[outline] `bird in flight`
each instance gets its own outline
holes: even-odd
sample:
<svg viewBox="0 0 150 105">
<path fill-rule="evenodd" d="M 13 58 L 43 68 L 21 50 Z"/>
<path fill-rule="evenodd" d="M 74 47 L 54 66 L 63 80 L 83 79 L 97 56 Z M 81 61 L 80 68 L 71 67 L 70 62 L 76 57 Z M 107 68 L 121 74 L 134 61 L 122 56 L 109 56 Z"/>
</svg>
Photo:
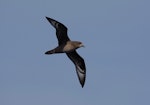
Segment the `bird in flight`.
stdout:
<svg viewBox="0 0 150 105">
<path fill-rule="evenodd" d="M 53 54 L 62 53 L 66 53 L 66 54 L 74 64 L 76 69 L 77 74 L 79 79 L 79 81 L 82 87 L 84 86 L 86 75 L 86 68 L 84 60 L 76 51 L 76 49 L 81 48 L 79 47 L 83 47 L 85 46 L 81 43 L 83 42 L 75 41 L 71 41 L 68 36 L 67 33 L 67 27 L 61 23 L 51 18 L 47 17 L 46 18 L 56 30 L 56 34 L 58 41 L 58 46 L 55 48 L 44 53 L 47 54 Z"/>
</svg>

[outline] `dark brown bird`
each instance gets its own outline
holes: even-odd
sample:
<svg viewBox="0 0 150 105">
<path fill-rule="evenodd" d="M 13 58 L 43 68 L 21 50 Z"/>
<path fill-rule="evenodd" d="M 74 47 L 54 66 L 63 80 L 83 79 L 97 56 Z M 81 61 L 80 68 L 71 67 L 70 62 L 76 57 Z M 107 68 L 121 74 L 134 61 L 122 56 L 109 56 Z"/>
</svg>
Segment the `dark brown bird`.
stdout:
<svg viewBox="0 0 150 105">
<path fill-rule="evenodd" d="M 75 41 L 71 41 L 68 36 L 67 33 L 67 27 L 61 23 L 51 18 L 47 17 L 46 18 L 56 30 L 56 34 L 58 41 L 58 46 L 55 48 L 46 52 L 45 54 L 51 54 L 62 53 L 66 53 L 66 54 L 75 65 L 77 74 L 81 85 L 83 87 L 85 82 L 86 74 L 86 68 L 84 60 L 76 51 L 76 49 L 81 48 L 79 47 L 83 47 L 85 46 L 81 43 L 83 42 Z"/>
</svg>

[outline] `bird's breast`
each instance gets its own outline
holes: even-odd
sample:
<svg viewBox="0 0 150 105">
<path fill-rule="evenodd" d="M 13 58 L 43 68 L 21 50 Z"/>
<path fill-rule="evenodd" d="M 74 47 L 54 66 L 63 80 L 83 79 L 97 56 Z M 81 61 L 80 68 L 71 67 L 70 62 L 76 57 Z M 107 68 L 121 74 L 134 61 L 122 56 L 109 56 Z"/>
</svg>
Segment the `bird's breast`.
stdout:
<svg viewBox="0 0 150 105">
<path fill-rule="evenodd" d="M 66 44 L 63 49 L 63 52 L 70 52 L 76 49 L 72 44 Z"/>
</svg>

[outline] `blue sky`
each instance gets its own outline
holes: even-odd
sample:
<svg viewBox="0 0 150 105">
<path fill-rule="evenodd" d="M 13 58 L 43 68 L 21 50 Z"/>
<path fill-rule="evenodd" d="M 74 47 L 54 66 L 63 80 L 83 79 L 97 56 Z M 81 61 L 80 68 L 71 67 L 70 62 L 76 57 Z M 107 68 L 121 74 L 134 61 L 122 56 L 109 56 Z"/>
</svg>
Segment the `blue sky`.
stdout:
<svg viewBox="0 0 150 105">
<path fill-rule="evenodd" d="M 149 99 L 150 95 L 150 47 L 150 12 L 149 14 L 150 6 L 149 7 L 150 1 L 146 0 L 88 0 L 90 1 L 73 0 L 75 1 L 67 0 L 60 1 L 56 0 L 1 0 L 0 3 L 0 52 L 0 105 L 64 105 L 68 104 L 73 105 L 138 105 L 149 105 L 150 103 Z M 75 67 L 65 54 L 52 55 L 48 56 L 44 54 L 44 52 L 57 46 L 57 40 L 55 34 L 55 30 L 48 22 L 45 18 L 45 16 L 53 18 L 65 24 L 68 28 L 68 34 L 71 39 L 82 41 L 86 47 L 78 49 L 78 53 L 85 59 L 87 71 L 87 77 L 85 87 L 81 88 L 75 71 Z"/>
</svg>

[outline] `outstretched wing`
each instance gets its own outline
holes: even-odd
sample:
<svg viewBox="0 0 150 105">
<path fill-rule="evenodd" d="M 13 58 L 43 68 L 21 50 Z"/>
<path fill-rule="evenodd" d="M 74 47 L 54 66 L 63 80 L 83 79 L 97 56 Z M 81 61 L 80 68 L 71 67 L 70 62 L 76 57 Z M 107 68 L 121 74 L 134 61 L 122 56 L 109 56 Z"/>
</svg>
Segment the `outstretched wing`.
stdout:
<svg viewBox="0 0 150 105">
<path fill-rule="evenodd" d="M 60 45 L 64 44 L 68 41 L 70 40 L 67 34 L 67 27 L 65 26 L 61 23 L 51 18 L 47 17 L 46 18 L 56 30 L 56 34 L 58 41 L 59 46 Z"/>
<path fill-rule="evenodd" d="M 67 55 L 75 65 L 77 74 L 81 85 L 82 85 L 82 88 L 84 86 L 86 75 L 86 68 L 85 64 L 84 59 L 80 56 L 79 55 L 76 51 L 72 51 L 74 52 L 66 53 Z"/>
</svg>

